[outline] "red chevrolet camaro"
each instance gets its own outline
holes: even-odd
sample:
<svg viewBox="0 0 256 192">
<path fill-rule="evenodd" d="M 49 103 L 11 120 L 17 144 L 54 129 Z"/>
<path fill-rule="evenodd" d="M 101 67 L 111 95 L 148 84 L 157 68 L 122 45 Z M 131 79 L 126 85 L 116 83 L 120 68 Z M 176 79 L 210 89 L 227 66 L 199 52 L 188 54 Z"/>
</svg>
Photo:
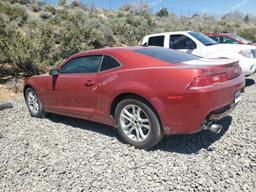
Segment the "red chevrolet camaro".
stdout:
<svg viewBox="0 0 256 192">
<path fill-rule="evenodd" d="M 50 70 L 48 74 L 30 77 L 25 80 L 24 95 L 29 111 L 33 117 L 43 117 L 47 112 L 95 121 L 116 127 L 123 140 L 139 148 L 149 148 L 156 144 L 164 135 L 179 134 L 191 134 L 206 129 L 216 132 L 220 131 L 221 125 L 216 124 L 215 121 L 227 115 L 239 101 L 245 85 L 244 77 L 237 61 L 226 59 L 207 59 L 169 49 L 156 47 L 135 47 L 131 48 L 111 48 L 87 51 L 76 54 L 67 59 L 62 65 Z"/>
</svg>

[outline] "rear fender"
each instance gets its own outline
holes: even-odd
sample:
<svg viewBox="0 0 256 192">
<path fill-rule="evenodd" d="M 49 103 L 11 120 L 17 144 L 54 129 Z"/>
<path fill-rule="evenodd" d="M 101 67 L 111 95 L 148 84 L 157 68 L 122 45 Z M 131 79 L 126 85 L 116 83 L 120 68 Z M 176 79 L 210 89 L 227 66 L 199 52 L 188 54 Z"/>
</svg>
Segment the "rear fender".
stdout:
<svg viewBox="0 0 256 192">
<path fill-rule="evenodd" d="M 152 90 L 144 84 L 133 81 L 128 81 L 130 82 L 125 82 L 116 86 L 116 91 L 114 92 L 118 93 L 113 97 L 115 98 L 120 95 L 126 93 L 128 93 L 138 95 L 142 97 L 152 104 L 152 105 L 157 111 L 161 111 L 163 108 L 163 104 L 160 99 L 156 97 L 154 91 Z"/>
</svg>

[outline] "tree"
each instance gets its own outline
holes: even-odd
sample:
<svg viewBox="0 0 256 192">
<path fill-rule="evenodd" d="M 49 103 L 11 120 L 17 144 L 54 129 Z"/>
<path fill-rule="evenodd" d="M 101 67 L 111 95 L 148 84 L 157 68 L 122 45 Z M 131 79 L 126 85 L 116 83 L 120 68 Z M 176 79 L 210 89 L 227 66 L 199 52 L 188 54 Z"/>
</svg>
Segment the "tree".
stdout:
<svg viewBox="0 0 256 192">
<path fill-rule="evenodd" d="M 168 12 L 168 8 L 161 8 L 156 14 L 152 14 L 150 7 L 146 2 L 125 4 L 117 11 L 111 10 L 98 9 L 91 15 L 90 10 L 84 5 L 82 0 L 58 0 L 58 7 L 52 6 L 48 4 L 43 4 L 44 0 L 0 0 L 0 70 L 7 74 L 17 75 L 21 72 L 24 74 L 31 74 L 42 73 L 46 71 L 48 67 L 58 64 L 71 55 L 80 51 L 98 48 L 117 46 L 136 46 L 140 44 L 142 39 L 145 35 L 164 31 L 185 30 L 191 30 L 205 33 L 222 32 L 234 32 L 248 39 L 252 40 L 256 40 L 256 17 L 252 15 L 244 15 L 239 12 L 234 12 L 226 13 L 221 19 L 205 14 L 200 14 L 194 13 L 193 16 L 179 16 L 174 13 Z M 36 15 L 31 10 L 37 11 Z"/>
<path fill-rule="evenodd" d="M 58 3 L 59 6 L 61 6 L 65 7 L 67 4 L 66 0 L 59 0 Z"/>
<path fill-rule="evenodd" d="M 28 4 L 32 3 L 32 0 L 7 0 L 11 3 L 17 3 L 25 5 Z"/>
<path fill-rule="evenodd" d="M 81 4 L 79 0 L 72 0 L 71 5 L 72 8 L 77 7 L 79 7 Z"/>
<path fill-rule="evenodd" d="M 249 22 L 250 19 L 248 13 L 244 18 L 244 22 L 246 23 L 250 23 Z"/>
<path fill-rule="evenodd" d="M 169 12 L 168 12 L 167 8 L 160 8 L 159 12 L 156 13 L 156 15 L 160 17 L 164 17 L 169 16 Z"/>
<path fill-rule="evenodd" d="M 238 11 L 233 11 L 235 12 L 230 12 L 225 14 L 222 16 L 222 20 L 231 21 L 237 21 L 235 22 L 243 21 L 243 15 L 242 13 Z"/>
</svg>

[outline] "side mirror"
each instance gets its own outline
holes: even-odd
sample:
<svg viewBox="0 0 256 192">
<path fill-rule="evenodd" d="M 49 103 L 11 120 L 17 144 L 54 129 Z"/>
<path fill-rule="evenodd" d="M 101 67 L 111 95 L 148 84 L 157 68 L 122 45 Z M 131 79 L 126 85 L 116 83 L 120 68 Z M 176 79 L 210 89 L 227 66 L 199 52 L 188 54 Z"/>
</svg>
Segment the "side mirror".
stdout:
<svg viewBox="0 0 256 192">
<path fill-rule="evenodd" d="M 59 70 L 56 68 L 54 68 L 50 70 L 49 73 L 51 76 L 58 76 L 59 74 Z"/>
</svg>

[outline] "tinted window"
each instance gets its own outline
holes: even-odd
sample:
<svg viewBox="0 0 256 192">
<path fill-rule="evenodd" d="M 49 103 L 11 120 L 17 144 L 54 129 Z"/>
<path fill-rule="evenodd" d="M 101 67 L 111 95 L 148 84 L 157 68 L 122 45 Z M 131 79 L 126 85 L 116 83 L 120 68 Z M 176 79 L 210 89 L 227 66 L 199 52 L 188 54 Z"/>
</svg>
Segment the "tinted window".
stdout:
<svg viewBox="0 0 256 192">
<path fill-rule="evenodd" d="M 87 57 L 82 57 L 76 58 L 72 60 L 67 63 L 61 68 L 60 73 L 93 73 L 98 72 L 98 71 L 102 56 L 85 56 Z"/>
<path fill-rule="evenodd" d="M 220 42 L 220 37 L 216 36 L 211 36 L 209 37 L 217 42 Z"/>
<path fill-rule="evenodd" d="M 148 56 L 159 59 L 163 61 L 165 61 L 171 63 L 178 63 L 187 61 L 192 60 L 199 59 L 200 57 L 193 55 L 185 53 L 170 49 L 153 47 L 151 48 L 144 48 L 135 50 L 135 52 L 143 54 L 147 56 Z"/>
<path fill-rule="evenodd" d="M 196 43 L 188 37 L 184 35 L 171 35 L 170 38 L 170 43 L 169 47 L 173 49 L 196 49 Z"/>
<path fill-rule="evenodd" d="M 233 39 L 223 36 L 222 42 L 220 43 L 233 44 L 237 43 L 238 42 Z"/>
<path fill-rule="evenodd" d="M 113 58 L 109 56 L 104 56 L 101 66 L 100 71 L 102 71 L 114 68 L 120 66 L 119 62 L 117 61 Z"/>
<path fill-rule="evenodd" d="M 217 42 L 207 36 L 200 33 L 192 32 L 188 32 L 188 33 L 202 43 L 207 46 L 217 44 Z"/>
<path fill-rule="evenodd" d="M 164 36 L 156 36 L 154 37 L 150 37 L 148 43 L 148 45 L 153 46 L 159 46 L 163 47 L 164 45 Z"/>
<path fill-rule="evenodd" d="M 245 43 L 253 43 L 251 41 L 247 40 L 244 38 L 234 34 L 229 33 L 230 36 L 235 38 L 236 39 L 240 40 L 238 41 L 243 41 Z"/>
</svg>

